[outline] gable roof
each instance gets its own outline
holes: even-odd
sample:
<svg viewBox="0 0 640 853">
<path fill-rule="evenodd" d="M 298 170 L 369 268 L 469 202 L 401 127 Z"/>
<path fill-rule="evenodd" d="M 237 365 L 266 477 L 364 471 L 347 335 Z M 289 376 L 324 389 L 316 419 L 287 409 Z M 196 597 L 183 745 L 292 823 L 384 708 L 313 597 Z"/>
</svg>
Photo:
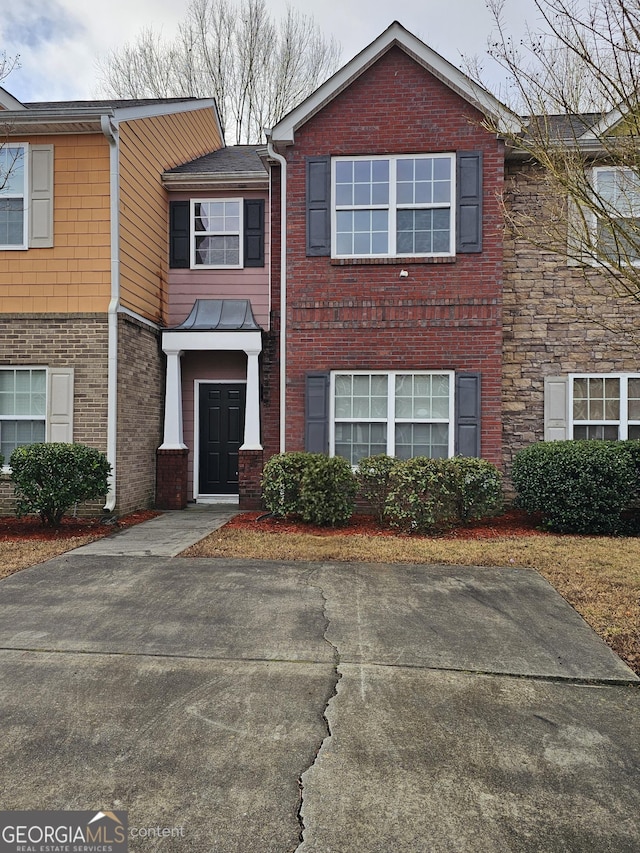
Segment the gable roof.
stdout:
<svg viewBox="0 0 640 853">
<path fill-rule="evenodd" d="M 484 114 L 499 120 L 502 125 L 511 129 L 519 127 L 521 123 L 518 117 L 492 95 L 407 30 L 395 20 L 384 32 L 355 57 L 324 83 L 309 97 L 277 123 L 268 135 L 272 142 L 286 145 L 294 143 L 295 131 L 350 85 L 380 58 L 394 46 L 398 47 L 430 73 Z"/>
</svg>

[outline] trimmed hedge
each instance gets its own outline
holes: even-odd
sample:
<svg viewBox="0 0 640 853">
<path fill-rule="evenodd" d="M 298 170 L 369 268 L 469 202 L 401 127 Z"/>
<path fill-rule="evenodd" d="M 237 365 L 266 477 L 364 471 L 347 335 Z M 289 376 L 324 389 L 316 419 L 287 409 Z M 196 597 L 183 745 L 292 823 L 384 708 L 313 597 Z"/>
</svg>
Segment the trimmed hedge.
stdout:
<svg viewBox="0 0 640 853">
<path fill-rule="evenodd" d="M 544 526 L 556 532 L 586 534 L 613 534 L 621 532 L 625 527 L 622 515 L 637 499 L 640 482 L 640 441 L 611 441 L 571 440 L 536 443 L 518 452 L 514 459 L 512 478 L 517 494 L 517 504 L 526 511 L 541 513 Z"/>
<path fill-rule="evenodd" d="M 391 486 L 391 477 L 394 469 L 401 461 L 384 454 L 377 454 L 360 460 L 356 474 L 359 490 L 359 496 L 370 506 L 377 521 L 381 523 L 385 522 L 387 501 Z"/>
<path fill-rule="evenodd" d="M 464 457 L 441 459 L 418 457 L 399 462 L 390 471 L 390 487 L 386 502 L 385 516 L 391 525 L 406 532 L 424 534 L 466 523 L 473 519 L 495 514 L 502 508 L 502 477 L 496 466 L 486 460 Z"/>
<path fill-rule="evenodd" d="M 76 503 L 102 498 L 108 492 L 108 476 L 112 468 L 104 454 L 93 448 L 79 444 L 57 443 L 36 443 L 16 448 L 11 455 L 10 463 L 16 498 L 17 516 L 33 513 L 39 514 L 43 524 L 55 527 L 59 526 L 62 518 L 67 510 Z"/>
<path fill-rule="evenodd" d="M 271 457 L 264 467 L 262 480 L 263 496 L 267 509 L 279 518 L 297 514 L 305 521 L 325 526 L 336 526 L 346 523 L 353 513 L 357 488 L 356 479 L 347 460 L 340 457 L 329 457 L 323 454 L 299 452 L 291 452 Z"/>
</svg>

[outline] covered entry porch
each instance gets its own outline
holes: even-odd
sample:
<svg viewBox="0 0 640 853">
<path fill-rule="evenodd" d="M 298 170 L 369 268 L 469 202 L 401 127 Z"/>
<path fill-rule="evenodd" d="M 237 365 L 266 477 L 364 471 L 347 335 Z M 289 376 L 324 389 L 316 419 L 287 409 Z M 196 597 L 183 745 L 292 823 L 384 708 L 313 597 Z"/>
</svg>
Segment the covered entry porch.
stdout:
<svg viewBox="0 0 640 853">
<path fill-rule="evenodd" d="M 262 331 L 255 321 L 249 300 L 196 300 L 189 315 L 180 325 L 163 331 L 162 348 L 167 358 L 164 428 L 164 441 L 157 451 L 156 504 L 159 508 L 182 509 L 190 502 L 233 502 L 247 508 L 256 505 L 259 498 L 259 482 L 262 465 L 262 449 L 260 429 L 260 396 L 259 357 L 262 350 Z"/>
</svg>

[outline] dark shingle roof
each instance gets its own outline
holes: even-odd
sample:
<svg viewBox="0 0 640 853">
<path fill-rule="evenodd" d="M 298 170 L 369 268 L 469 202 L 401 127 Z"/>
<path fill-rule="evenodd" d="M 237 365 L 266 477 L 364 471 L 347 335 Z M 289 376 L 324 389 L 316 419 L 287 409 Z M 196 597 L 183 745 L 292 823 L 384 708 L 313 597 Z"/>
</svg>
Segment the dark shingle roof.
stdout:
<svg viewBox="0 0 640 853">
<path fill-rule="evenodd" d="M 227 175 L 237 173 L 254 173 L 258 175 L 266 175 L 266 170 L 258 152 L 264 150 L 265 145 L 237 145 L 221 149 L 179 166 L 167 172 L 168 175 Z"/>
<path fill-rule="evenodd" d="M 90 110 L 99 111 L 105 109 L 113 109 L 162 104 L 182 103 L 202 99 L 183 97 L 178 98 L 158 98 L 124 99 L 81 100 L 67 101 L 41 102 L 27 102 L 23 105 L 29 110 L 55 110 L 61 112 L 69 110 Z"/>
</svg>

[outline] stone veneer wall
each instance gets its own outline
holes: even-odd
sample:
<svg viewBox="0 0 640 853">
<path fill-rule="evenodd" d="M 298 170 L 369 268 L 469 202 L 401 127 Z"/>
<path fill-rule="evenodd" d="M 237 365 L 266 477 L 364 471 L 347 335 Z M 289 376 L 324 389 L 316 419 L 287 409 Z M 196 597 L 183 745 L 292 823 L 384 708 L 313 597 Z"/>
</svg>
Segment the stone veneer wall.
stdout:
<svg viewBox="0 0 640 853">
<path fill-rule="evenodd" d="M 164 358 L 160 350 L 160 331 L 127 315 L 121 314 L 119 318 L 118 385 L 118 428 L 116 510 L 119 515 L 140 508 L 153 507 L 155 500 L 156 474 L 156 452 L 162 441 L 162 436 L 165 371 Z"/>
<path fill-rule="evenodd" d="M 74 367 L 74 440 L 105 452 L 107 436 L 107 362 L 108 328 L 106 315 L 100 314 L 54 316 L 50 315 L 0 315 L 0 367 L 19 366 L 44 367 Z M 3 474 L 0 479 L 0 514 L 12 514 L 14 510 L 13 486 L 8 477 Z M 83 511 L 96 512 L 97 506 L 82 507 Z"/>
<path fill-rule="evenodd" d="M 504 241 L 503 346 L 503 443 L 505 469 L 508 475 L 514 454 L 525 445 L 544 439 L 544 377 L 579 372 L 603 373 L 616 372 L 636 372 L 639 368 L 637 332 L 640 328 L 640 303 L 614 298 L 596 270 L 585 272 L 569 264 L 559 255 L 544 251 L 507 233 Z M 530 165 L 510 164 L 506 172 L 506 206 L 534 216 L 536 221 L 543 223 L 554 214 L 544 202 L 539 170 Z"/>
</svg>

